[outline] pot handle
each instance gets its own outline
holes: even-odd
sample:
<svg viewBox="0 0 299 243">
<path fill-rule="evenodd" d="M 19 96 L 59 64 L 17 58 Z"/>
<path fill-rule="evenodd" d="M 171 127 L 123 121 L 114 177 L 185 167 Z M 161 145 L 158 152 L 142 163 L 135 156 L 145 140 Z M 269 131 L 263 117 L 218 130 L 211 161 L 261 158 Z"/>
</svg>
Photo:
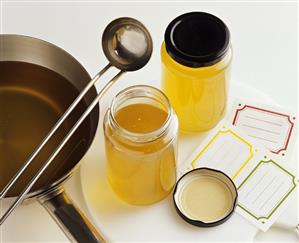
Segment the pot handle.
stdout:
<svg viewBox="0 0 299 243">
<path fill-rule="evenodd" d="M 38 200 L 42 206 L 46 209 L 62 230 L 71 242 L 82 242 L 86 243 L 101 242 L 106 242 L 104 239 L 92 224 L 82 212 L 74 205 L 72 201 L 64 191 L 63 187 L 59 187 L 39 197 Z"/>
</svg>

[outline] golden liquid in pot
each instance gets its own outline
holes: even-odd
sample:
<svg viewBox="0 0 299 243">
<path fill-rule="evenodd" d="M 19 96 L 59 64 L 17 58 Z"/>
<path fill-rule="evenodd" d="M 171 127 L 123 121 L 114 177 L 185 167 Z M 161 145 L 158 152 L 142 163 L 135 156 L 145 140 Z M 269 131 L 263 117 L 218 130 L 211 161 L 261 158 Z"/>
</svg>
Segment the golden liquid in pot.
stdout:
<svg viewBox="0 0 299 243">
<path fill-rule="evenodd" d="M 53 71 L 33 64 L 18 62 L 0 62 L 0 191 L 5 186 L 16 172 L 25 162 L 33 151 L 46 135 L 66 109 L 78 94 L 77 90 L 67 79 Z M 76 132 L 72 138 L 51 164 L 32 189 L 34 190 L 39 189 L 55 181 L 60 178 L 70 170 L 80 159 L 86 151 L 90 134 L 88 122 L 84 122 L 81 127 L 80 131 Z M 86 106 L 85 102 L 82 102 L 71 117 L 67 120 L 32 163 L 23 175 L 9 192 L 7 196 L 15 196 L 20 193 L 24 186 L 32 177 L 46 160 L 54 149 L 59 143 L 73 124 L 76 117 L 78 117 Z"/>
</svg>

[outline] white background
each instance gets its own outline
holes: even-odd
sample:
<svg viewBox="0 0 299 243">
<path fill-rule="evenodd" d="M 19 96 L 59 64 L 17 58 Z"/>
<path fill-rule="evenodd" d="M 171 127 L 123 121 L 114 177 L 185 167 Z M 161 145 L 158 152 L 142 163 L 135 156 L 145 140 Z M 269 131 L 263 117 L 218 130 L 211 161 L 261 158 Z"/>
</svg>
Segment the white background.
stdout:
<svg viewBox="0 0 299 243">
<path fill-rule="evenodd" d="M 231 77 L 231 81 L 246 84 L 262 91 L 270 96 L 280 105 L 291 110 L 297 110 L 297 8 L 295 3 L 253 2 L 244 3 L 219 1 L 215 2 L 150 2 L 109 2 L 41 1 L 1 1 L 1 33 L 23 34 L 43 39 L 58 45 L 70 53 L 81 62 L 91 75 L 97 73 L 107 62 L 101 49 L 100 39 L 102 31 L 109 22 L 118 17 L 125 16 L 130 16 L 138 19 L 146 25 L 151 33 L 154 43 L 154 52 L 150 63 L 139 72 L 126 74 L 125 87 L 138 83 L 145 83 L 159 86 L 160 72 L 160 60 L 159 51 L 163 38 L 165 28 L 172 19 L 183 13 L 191 11 L 206 11 L 214 14 L 221 18 L 228 26 L 231 32 L 233 50 L 234 54 Z M 1 229 L 2 241 L 66 241 L 65 237 L 44 210 L 36 202 L 20 207 L 7 221 Z M 79 172 L 68 183 L 67 188 L 76 202 L 87 213 L 82 193 Z M 124 85 L 119 82 L 110 93 L 114 94 Z M 107 104 L 111 99 L 112 95 L 108 95 L 102 103 Z"/>
</svg>

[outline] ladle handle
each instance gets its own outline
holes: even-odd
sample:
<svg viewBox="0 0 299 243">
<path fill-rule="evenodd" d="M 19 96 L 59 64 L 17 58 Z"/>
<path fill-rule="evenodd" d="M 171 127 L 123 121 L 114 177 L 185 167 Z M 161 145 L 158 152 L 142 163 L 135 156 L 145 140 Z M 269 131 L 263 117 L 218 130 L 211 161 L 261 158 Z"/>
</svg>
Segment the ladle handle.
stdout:
<svg viewBox="0 0 299 243">
<path fill-rule="evenodd" d="M 64 191 L 63 187 L 59 187 L 59 188 L 49 192 L 38 199 L 41 204 L 49 213 L 63 231 L 68 238 L 72 242 L 78 242 L 91 243 L 106 242 L 103 237 L 92 224 L 82 212 L 74 205 L 72 201 Z"/>
</svg>

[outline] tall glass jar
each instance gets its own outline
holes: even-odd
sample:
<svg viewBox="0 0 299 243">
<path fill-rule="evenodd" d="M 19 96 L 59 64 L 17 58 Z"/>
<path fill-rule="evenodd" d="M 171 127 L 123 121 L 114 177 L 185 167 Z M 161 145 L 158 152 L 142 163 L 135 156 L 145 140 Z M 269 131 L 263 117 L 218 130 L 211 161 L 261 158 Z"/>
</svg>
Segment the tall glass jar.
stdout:
<svg viewBox="0 0 299 243">
<path fill-rule="evenodd" d="M 232 51 L 230 45 L 230 34 L 228 28 L 220 19 L 213 15 L 202 12 L 190 12 L 182 15 L 173 20 L 167 27 L 161 49 L 162 71 L 162 89 L 170 100 L 178 116 L 180 123 L 180 130 L 187 132 L 192 132 L 205 131 L 214 127 L 223 116 L 226 110 L 227 96 L 227 89 L 229 74 L 229 69 L 232 58 Z"/>
<path fill-rule="evenodd" d="M 144 85 L 136 85 L 128 88 L 120 92 L 114 99 L 104 118 L 104 128 L 108 178 L 110 184 L 115 193 L 123 200 L 131 204 L 138 205 L 144 205 L 156 202 L 167 196 L 172 190 L 176 180 L 177 141 L 178 127 L 178 120 L 176 114 L 172 108 L 167 97 L 159 90 L 153 87 Z M 159 119 L 161 114 L 165 114 L 164 120 Z M 139 120 L 144 124 L 137 128 Z M 142 127 L 145 124 L 151 127 Z M 142 119 L 148 119 L 148 121 L 142 121 Z M 155 128 L 153 124 L 157 125 Z"/>
</svg>

